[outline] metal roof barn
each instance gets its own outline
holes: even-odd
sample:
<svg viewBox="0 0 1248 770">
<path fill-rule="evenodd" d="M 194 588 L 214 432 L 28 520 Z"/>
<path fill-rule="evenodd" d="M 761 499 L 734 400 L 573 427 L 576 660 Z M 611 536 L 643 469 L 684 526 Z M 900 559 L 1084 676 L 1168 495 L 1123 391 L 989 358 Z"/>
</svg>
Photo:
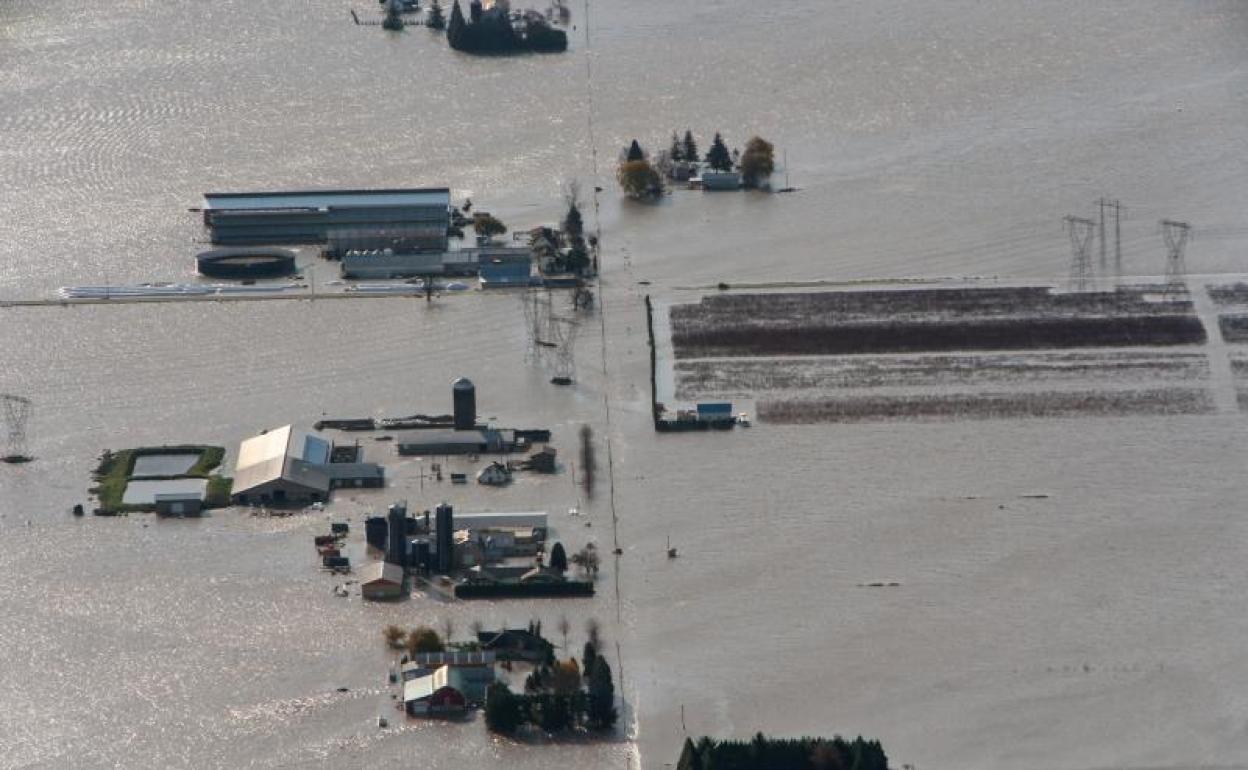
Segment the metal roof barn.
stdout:
<svg viewBox="0 0 1248 770">
<path fill-rule="evenodd" d="M 331 482 L 329 475 L 320 467 L 328 463 L 331 447 L 328 441 L 288 425 L 242 441 L 236 466 L 233 496 L 236 502 L 244 504 L 251 502 L 269 503 L 322 501 L 327 497 Z"/>
<path fill-rule="evenodd" d="M 202 212 L 204 225 L 210 229 L 212 243 L 244 245 L 324 243 L 339 235 L 361 239 L 370 233 L 400 231 L 410 247 L 422 250 L 446 251 L 450 196 L 447 188 L 422 189 L 346 190 L 237 193 L 206 193 Z"/>
<path fill-rule="evenodd" d="M 205 193 L 205 210 L 250 210 L 254 211 L 288 209 L 326 210 L 332 208 L 403 206 L 433 206 L 450 207 L 449 188 L 401 188 L 397 189 L 257 192 Z"/>
<path fill-rule="evenodd" d="M 386 562 L 373 562 L 365 567 L 361 579 L 361 592 L 364 599 L 371 600 L 400 598 L 402 594 L 402 587 L 404 576 L 404 570 L 397 565 Z"/>
</svg>

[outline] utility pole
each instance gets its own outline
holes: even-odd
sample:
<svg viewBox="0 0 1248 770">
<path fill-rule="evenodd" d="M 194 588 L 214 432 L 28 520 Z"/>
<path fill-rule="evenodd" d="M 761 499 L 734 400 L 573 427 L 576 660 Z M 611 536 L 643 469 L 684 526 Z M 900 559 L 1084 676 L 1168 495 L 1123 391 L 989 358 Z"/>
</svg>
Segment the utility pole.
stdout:
<svg viewBox="0 0 1248 770">
<path fill-rule="evenodd" d="M 1103 197 L 1098 200 L 1099 221 L 1099 269 L 1102 275 L 1106 274 L 1107 270 L 1107 250 L 1105 222 L 1105 210 L 1109 203 L 1107 199 Z"/>
<path fill-rule="evenodd" d="M 1166 285 L 1165 292 L 1166 296 L 1182 294 L 1186 291 L 1184 250 L 1190 235 L 1191 228 L 1189 223 L 1171 220 L 1162 220 L 1161 224 L 1164 240 L 1167 248 Z"/>
<path fill-rule="evenodd" d="M 1063 219 L 1070 238 L 1072 249 L 1072 257 L 1070 279 L 1072 291 L 1083 291 L 1087 290 L 1089 282 L 1092 277 L 1092 269 L 1088 252 L 1096 231 L 1096 223 L 1090 219 L 1068 215 Z"/>
<path fill-rule="evenodd" d="M 1119 200 L 1115 199 L 1111 204 L 1114 210 L 1115 236 L 1115 273 L 1120 281 L 1122 276 L 1121 226 L 1122 207 Z"/>
</svg>

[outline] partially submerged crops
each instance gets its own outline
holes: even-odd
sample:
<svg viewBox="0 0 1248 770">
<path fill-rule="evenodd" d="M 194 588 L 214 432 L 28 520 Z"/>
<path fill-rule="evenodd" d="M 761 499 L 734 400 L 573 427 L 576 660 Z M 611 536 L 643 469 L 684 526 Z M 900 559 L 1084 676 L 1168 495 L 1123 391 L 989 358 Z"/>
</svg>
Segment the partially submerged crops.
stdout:
<svg viewBox="0 0 1248 770">
<path fill-rule="evenodd" d="M 1248 283 L 1239 282 L 1234 284 L 1214 285 L 1208 287 L 1208 295 L 1215 305 L 1221 306 L 1248 305 Z"/>
<path fill-rule="evenodd" d="M 724 294 L 704 298 L 700 304 L 673 306 L 670 313 L 673 344 L 677 358 L 764 355 L 812 355 L 1141 346 L 1196 344 L 1204 342 L 1206 334 L 1189 301 L 1157 301 L 1144 290 L 1128 289 L 1099 293 L 1056 293 L 1044 287 L 1016 287 L 765 294 Z"/>
<path fill-rule="evenodd" d="M 1085 415 L 1105 416 L 1199 414 L 1213 411 L 1208 392 L 1202 389 L 1162 388 L 1141 390 L 1128 390 L 890 396 L 868 396 L 821 399 L 766 400 L 759 403 L 757 416 L 768 423 L 857 422 L 891 420 L 943 420 L 1054 417 Z"/>
<path fill-rule="evenodd" d="M 928 388 L 933 387 L 1033 384 L 1043 382 L 1117 383 L 1134 381 L 1163 382 L 1186 382 L 1204 380 L 1209 377 L 1209 365 L 1205 354 L 1147 351 L 932 354 L 923 356 L 845 356 L 802 358 L 752 358 L 678 361 L 675 365 L 677 398 L 694 400 L 707 393 L 757 393 L 795 390 L 894 387 Z"/>
<path fill-rule="evenodd" d="M 1219 326 L 1224 341 L 1230 343 L 1243 343 L 1248 342 L 1248 315 L 1238 314 L 1219 315 Z"/>
<path fill-rule="evenodd" d="M 754 397 L 759 420 L 782 423 L 984 419 L 1081 416 L 1198 414 L 1212 411 L 1209 360 L 1203 350 L 1171 347 L 1205 343 L 1205 330 L 1190 301 L 1167 300 L 1153 287 L 1121 288 L 1113 292 L 1063 293 L 1040 287 L 1015 287 L 764 294 L 722 294 L 670 308 L 676 396 L 683 400 Z M 1230 325 L 1248 338 L 1248 314 Z"/>
</svg>

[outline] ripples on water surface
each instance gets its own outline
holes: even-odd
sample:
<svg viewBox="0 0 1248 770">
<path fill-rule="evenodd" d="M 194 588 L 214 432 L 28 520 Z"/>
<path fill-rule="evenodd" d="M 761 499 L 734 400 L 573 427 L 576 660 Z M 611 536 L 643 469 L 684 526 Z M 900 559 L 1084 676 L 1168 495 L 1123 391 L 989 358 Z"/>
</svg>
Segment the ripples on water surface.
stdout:
<svg viewBox="0 0 1248 770">
<path fill-rule="evenodd" d="M 710 437 L 650 434 L 638 279 L 672 300 L 695 300 L 678 286 L 749 280 L 918 276 L 1061 277 L 1069 257 L 1058 219 L 1109 193 L 1128 205 L 1124 244 L 1129 273 L 1159 274 L 1164 254 L 1152 223 L 1164 215 L 1192 219 L 1199 235 L 1187 258 L 1192 272 L 1243 272 L 1242 220 L 1248 152 L 1244 5 L 1237 3 L 842 3 L 594 2 L 595 124 L 607 251 L 608 383 L 594 370 L 596 335 L 583 333 L 578 387 L 556 392 L 524 362 L 522 322 L 513 298 L 471 295 L 434 304 L 384 300 L 1 310 L 0 388 L 36 396 L 35 464 L 0 470 L 0 693 L 0 764 L 7 766 L 369 767 L 392 761 L 431 767 L 549 767 L 551 749 L 491 741 L 479 725 L 413 724 L 377 732 L 386 663 L 376 629 L 454 614 L 458 625 L 597 615 L 622 646 L 628 698 L 646 768 L 675 760 L 681 704 L 693 733 L 848 732 L 880 736 L 896 760 L 931 769 L 1223 765 L 1248 762 L 1240 716 L 1247 679 L 1241 426 L 1236 415 L 920 425 L 767 426 Z M 555 219 L 562 182 L 588 173 L 581 27 L 567 56 L 475 60 L 453 54 L 419 28 L 394 36 L 349 24 L 348 2 L 15 2 L 0 3 L 0 297 L 48 295 L 61 285 L 191 279 L 198 221 L 186 211 L 206 189 L 448 184 L 518 227 Z M 442 405 L 451 375 L 470 375 L 499 421 L 551 424 L 565 452 L 582 420 L 602 424 L 601 395 L 609 387 L 622 543 L 620 624 L 616 623 L 613 564 L 599 598 L 589 603 L 370 607 L 333 597 L 306 544 L 328 516 L 274 521 L 225 512 L 199 522 L 69 518 L 104 447 L 191 439 L 233 445 L 261 427 L 337 414 L 398 414 Z M 615 149 L 636 135 L 654 150 L 685 126 L 738 144 L 757 131 L 788 151 L 797 196 L 676 194 L 656 208 L 622 205 L 609 190 Z M 445 493 L 473 507 L 569 507 L 576 495 L 564 478 L 496 499 L 477 489 Z M 631 745 L 560 748 L 555 759 L 569 767 L 627 767 Z M 391 493 L 335 503 L 354 519 Z M 671 563 L 662 554 L 667 534 L 685 555 Z M 601 542 L 606 507 L 588 504 Z M 856 587 L 880 579 L 903 584 L 883 591 Z"/>
</svg>

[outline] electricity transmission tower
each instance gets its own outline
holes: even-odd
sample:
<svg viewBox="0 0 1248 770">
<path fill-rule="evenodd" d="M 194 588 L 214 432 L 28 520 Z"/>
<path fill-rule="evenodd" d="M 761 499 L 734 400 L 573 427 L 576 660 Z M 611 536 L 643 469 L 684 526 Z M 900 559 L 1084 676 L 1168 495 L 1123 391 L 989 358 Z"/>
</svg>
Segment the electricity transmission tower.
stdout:
<svg viewBox="0 0 1248 770">
<path fill-rule="evenodd" d="M 1089 249 L 1096 230 L 1096 224 L 1090 219 L 1069 215 L 1064 218 L 1065 225 L 1070 237 L 1072 249 L 1072 258 L 1070 276 L 1071 289 L 1075 291 L 1086 291 L 1093 274 Z"/>
<path fill-rule="evenodd" d="M 0 458 L 3 462 L 24 462 L 30 459 L 27 450 L 27 438 L 26 427 L 33 410 L 33 404 L 29 399 L 15 395 L 5 394 L 0 394 L 0 406 L 2 406 L 6 429 L 6 443 L 5 452 Z"/>
<path fill-rule="evenodd" d="M 554 371 L 556 377 L 572 379 L 575 372 L 574 345 L 580 327 L 575 317 L 563 317 L 555 312 L 550 289 L 531 289 L 522 294 L 522 299 L 528 343 L 525 361 Z"/>
<path fill-rule="evenodd" d="M 1189 223 L 1170 220 L 1162 220 L 1161 224 L 1164 240 L 1167 248 L 1166 285 L 1165 292 L 1166 296 L 1175 295 L 1180 295 L 1186 292 L 1186 273 L 1184 253 L 1191 229 Z"/>
<path fill-rule="evenodd" d="M 1100 265 L 1101 274 L 1108 274 L 1107 256 L 1108 242 L 1106 230 L 1107 224 L 1106 210 L 1111 208 L 1113 212 L 1114 268 L 1114 275 L 1121 279 L 1122 271 L 1121 228 L 1121 219 L 1123 210 L 1120 201 L 1102 198 L 1098 201 L 1099 215 Z"/>
<path fill-rule="evenodd" d="M 552 317 L 551 335 L 557 346 L 552 349 L 554 359 L 553 364 L 554 373 L 557 378 L 574 379 L 575 373 L 575 341 L 580 327 L 575 318 Z"/>
</svg>

